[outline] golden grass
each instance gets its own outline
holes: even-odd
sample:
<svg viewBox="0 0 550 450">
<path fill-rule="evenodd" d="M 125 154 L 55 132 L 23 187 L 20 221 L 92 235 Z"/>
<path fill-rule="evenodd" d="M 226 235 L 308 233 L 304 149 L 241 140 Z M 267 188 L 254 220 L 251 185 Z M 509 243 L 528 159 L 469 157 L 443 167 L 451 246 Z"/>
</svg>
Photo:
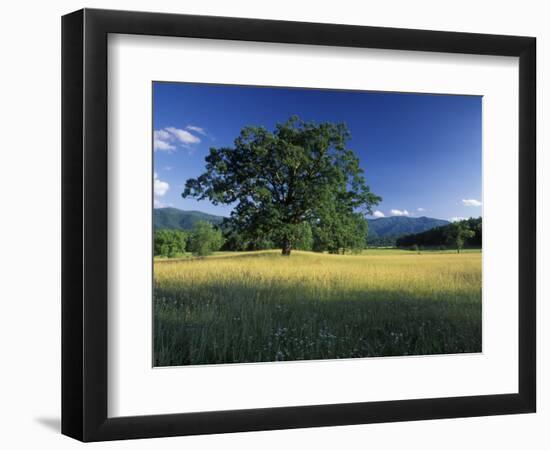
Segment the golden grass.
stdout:
<svg viewBox="0 0 550 450">
<path fill-rule="evenodd" d="M 155 352 L 157 365 L 241 362 L 416 354 L 450 353 L 481 351 L 481 253 L 430 252 L 421 254 L 405 251 L 366 251 L 363 255 L 333 255 L 294 251 L 290 257 L 281 257 L 279 251 L 247 252 L 235 254 L 218 254 L 207 258 L 155 261 Z"/>
</svg>

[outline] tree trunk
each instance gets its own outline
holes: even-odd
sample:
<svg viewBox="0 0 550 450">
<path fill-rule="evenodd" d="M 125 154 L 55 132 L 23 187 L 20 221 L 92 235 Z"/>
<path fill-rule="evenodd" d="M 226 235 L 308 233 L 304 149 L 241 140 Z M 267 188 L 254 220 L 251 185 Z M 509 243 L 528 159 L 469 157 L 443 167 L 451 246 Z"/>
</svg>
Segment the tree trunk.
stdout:
<svg viewBox="0 0 550 450">
<path fill-rule="evenodd" d="M 291 245 L 290 241 L 285 241 L 283 242 L 282 251 L 282 255 L 285 256 L 290 256 L 291 252 Z"/>
</svg>

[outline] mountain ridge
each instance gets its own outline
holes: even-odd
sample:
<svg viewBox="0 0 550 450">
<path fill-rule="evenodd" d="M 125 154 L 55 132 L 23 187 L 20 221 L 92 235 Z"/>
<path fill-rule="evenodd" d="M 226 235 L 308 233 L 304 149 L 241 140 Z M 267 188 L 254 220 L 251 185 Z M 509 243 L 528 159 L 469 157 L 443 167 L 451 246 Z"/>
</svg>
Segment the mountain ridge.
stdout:
<svg viewBox="0 0 550 450">
<path fill-rule="evenodd" d="M 153 211 L 153 225 L 155 230 L 165 229 L 186 230 L 191 230 L 198 221 L 207 221 L 216 224 L 220 224 L 224 217 L 193 210 L 181 210 L 177 208 L 169 207 L 163 208 L 155 208 Z"/>
<path fill-rule="evenodd" d="M 369 237 L 386 237 L 390 236 L 395 237 L 407 234 L 413 234 L 429 230 L 436 227 L 448 225 L 450 222 L 446 220 L 427 217 L 427 216 L 416 217 L 404 216 L 390 216 L 392 217 L 387 217 L 372 219 L 367 219 L 369 226 Z"/>
<path fill-rule="evenodd" d="M 446 220 L 432 218 L 424 216 L 419 217 L 401 216 L 392 216 L 383 218 L 367 219 L 369 230 L 368 235 L 370 239 L 383 238 L 396 238 L 408 234 L 418 233 L 441 226 L 448 225 L 450 222 Z M 183 210 L 172 207 L 167 207 L 163 208 L 156 208 L 153 212 L 153 221 L 155 229 L 165 229 L 188 230 L 192 229 L 196 222 L 203 220 L 216 224 L 220 224 L 225 217 L 194 210 Z"/>
</svg>

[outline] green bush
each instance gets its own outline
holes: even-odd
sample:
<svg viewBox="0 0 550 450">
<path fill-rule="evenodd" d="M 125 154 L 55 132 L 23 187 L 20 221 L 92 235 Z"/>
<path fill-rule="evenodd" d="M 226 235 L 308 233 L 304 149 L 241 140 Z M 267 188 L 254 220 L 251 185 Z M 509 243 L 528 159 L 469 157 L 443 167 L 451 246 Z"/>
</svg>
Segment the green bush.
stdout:
<svg viewBox="0 0 550 450">
<path fill-rule="evenodd" d="M 159 230 L 155 232 L 154 239 L 154 256 L 171 257 L 182 256 L 185 252 L 187 240 L 187 233 L 176 230 Z"/>
<path fill-rule="evenodd" d="M 211 223 L 203 221 L 198 221 L 194 227 L 189 238 L 188 246 L 188 250 L 197 256 L 206 256 L 220 249 L 224 241 L 221 231 L 215 228 Z"/>
</svg>

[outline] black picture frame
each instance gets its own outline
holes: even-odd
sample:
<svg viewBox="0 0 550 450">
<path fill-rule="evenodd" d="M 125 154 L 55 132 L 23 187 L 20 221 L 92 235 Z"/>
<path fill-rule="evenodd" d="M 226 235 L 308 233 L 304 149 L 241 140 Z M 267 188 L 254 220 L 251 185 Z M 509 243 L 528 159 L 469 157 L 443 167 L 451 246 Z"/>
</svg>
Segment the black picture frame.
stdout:
<svg viewBox="0 0 550 450">
<path fill-rule="evenodd" d="M 84 9 L 62 17 L 62 433 L 83 441 L 92 441 L 342 425 L 535 412 L 536 404 L 536 38 L 525 37 L 309 23 L 218 17 Z M 107 234 L 107 38 L 110 33 L 249 41 L 490 55 L 519 56 L 519 272 L 519 393 L 473 396 L 288 407 L 108 418 L 107 347 Z"/>
</svg>

